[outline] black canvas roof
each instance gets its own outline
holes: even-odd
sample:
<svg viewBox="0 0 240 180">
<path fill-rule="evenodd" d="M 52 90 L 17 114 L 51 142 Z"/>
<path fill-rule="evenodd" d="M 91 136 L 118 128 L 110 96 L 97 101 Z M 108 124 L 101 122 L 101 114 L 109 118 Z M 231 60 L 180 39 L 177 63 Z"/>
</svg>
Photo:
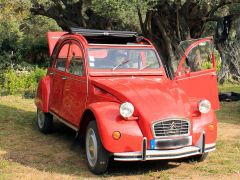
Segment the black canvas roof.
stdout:
<svg viewBox="0 0 240 180">
<path fill-rule="evenodd" d="M 76 28 L 70 28 L 70 32 L 73 33 L 81 34 L 82 35 L 87 39 L 88 43 L 101 44 L 120 44 L 137 43 L 143 41 L 143 38 L 140 37 L 137 32 L 127 31 L 121 31 L 103 30 L 88 29 Z"/>
</svg>

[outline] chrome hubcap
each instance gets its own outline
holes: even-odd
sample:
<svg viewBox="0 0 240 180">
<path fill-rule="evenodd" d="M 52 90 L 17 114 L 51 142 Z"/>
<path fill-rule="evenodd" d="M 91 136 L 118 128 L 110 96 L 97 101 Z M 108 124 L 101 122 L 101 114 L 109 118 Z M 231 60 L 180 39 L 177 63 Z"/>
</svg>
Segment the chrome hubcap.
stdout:
<svg viewBox="0 0 240 180">
<path fill-rule="evenodd" d="M 39 128 L 42 129 L 44 127 L 45 117 L 44 113 L 42 111 L 38 110 L 37 116 L 38 124 Z"/>
<path fill-rule="evenodd" d="M 94 167 L 97 161 L 97 141 L 96 136 L 94 130 L 90 128 L 87 133 L 86 138 L 86 152 L 88 161 L 91 167 Z"/>
</svg>

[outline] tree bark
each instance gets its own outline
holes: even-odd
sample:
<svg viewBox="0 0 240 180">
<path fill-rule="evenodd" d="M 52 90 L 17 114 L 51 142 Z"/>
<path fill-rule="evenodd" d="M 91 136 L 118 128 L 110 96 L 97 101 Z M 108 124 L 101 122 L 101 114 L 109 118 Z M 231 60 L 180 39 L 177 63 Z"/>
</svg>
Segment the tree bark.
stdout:
<svg viewBox="0 0 240 180">
<path fill-rule="evenodd" d="M 240 46 L 240 42 L 239 40 L 235 40 L 237 41 L 231 42 L 217 43 L 216 46 L 221 56 L 221 69 L 218 75 L 218 80 L 220 84 L 222 84 L 227 80 L 231 82 L 240 82 L 240 52 L 239 48 Z"/>
</svg>

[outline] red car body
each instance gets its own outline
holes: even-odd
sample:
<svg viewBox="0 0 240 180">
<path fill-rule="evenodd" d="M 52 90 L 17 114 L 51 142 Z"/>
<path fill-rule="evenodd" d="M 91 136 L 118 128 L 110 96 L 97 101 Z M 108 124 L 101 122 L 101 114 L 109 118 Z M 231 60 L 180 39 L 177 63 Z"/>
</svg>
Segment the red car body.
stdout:
<svg viewBox="0 0 240 180">
<path fill-rule="evenodd" d="M 185 48 L 175 75 L 172 79 L 168 76 L 154 47 L 150 41 L 142 37 L 137 41 L 133 43 L 125 43 L 112 42 L 107 33 L 100 38 L 97 36 L 89 40 L 89 36 L 82 35 L 78 33 L 54 32 L 48 32 L 51 65 L 48 69 L 47 75 L 40 80 L 35 101 L 38 110 L 46 114 L 50 114 L 73 129 L 80 133 L 86 133 L 86 128 L 91 119 L 96 122 L 99 135 L 102 145 L 106 151 L 114 157 L 114 160 L 123 161 L 174 159 L 202 155 L 215 149 L 217 134 L 217 122 L 215 110 L 219 109 L 215 58 L 213 52 L 211 55 L 211 67 L 207 69 L 193 72 L 183 67 L 187 58 L 194 48 L 203 44 L 212 42 L 212 38 L 205 38 L 192 42 Z M 112 70 L 111 68 L 101 69 L 92 69 L 91 58 L 89 48 L 97 50 L 92 52 L 96 57 L 101 57 L 105 56 L 104 50 L 97 52 L 98 48 L 107 49 L 126 49 L 149 50 L 154 51 L 160 64 L 160 68 L 144 69 L 138 70 L 129 68 Z M 81 67 L 83 67 L 82 74 L 78 75 L 70 73 L 70 60 L 81 55 Z M 119 111 L 120 105 L 125 102 L 130 102 L 134 107 L 134 112 L 130 118 L 124 118 Z M 203 99 L 208 100 L 211 104 L 211 109 L 206 113 L 199 112 L 199 102 Z M 60 57 L 60 53 L 67 54 L 65 68 L 58 70 L 56 66 L 58 60 L 61 65 Z M 159 132 L 163 131 L 162 127 L 166 127 L 164 131 L 168 131 L 168 134 L 157 136 Z M 186 132 L 181 135 L 181 130 L 185 125 L 187 128 Z M 64 45 L 69 43 L 70 48 L 66 51 Z M 105 37 L 107 37 L 107 42 L 102 43 Z M 78 47 L 82 52 L 76 52 Z"/>
</svg>

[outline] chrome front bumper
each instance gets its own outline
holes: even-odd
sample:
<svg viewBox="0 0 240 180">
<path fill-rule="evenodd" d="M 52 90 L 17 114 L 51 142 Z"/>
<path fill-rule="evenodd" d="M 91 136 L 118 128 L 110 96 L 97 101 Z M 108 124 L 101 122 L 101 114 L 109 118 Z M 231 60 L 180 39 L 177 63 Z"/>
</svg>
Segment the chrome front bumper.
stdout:
<svg viewBox="0 0 240 180">
<path fill-rule="evenodd" d="M 114 160 L 119 161 L 134 161 L 153 160 L 175 159 L 182 158 L 195 155 L 199 155 L 202 154 L 201 150 L 202 149 L 196 146 L 188 146 L 190 147 L 179 148 L 181 149 L 169 150 L 146 150 L 146 157 L 144 158 L 142 152 L 130 152 L 118 153 L 114 153 Z M 206 144 L 205 147 L 205 153 L 213 151 L 216 149 L 216 144 Z"/>
<path fill-rule="evenodd" d="M 213 151 L 217 148 L 215 143 L 211 144 L 205 144 L 205 133 L 203 132 L 198 141 L 197 146 L 189 146 L 176 149 L 166 150 L 148 150 L 146 149 L 147 145 L 147 139 L 143 137 L 143 144 L 142 151 L 134 152 L 132 152 L 114 153 L 114 160 L 119 161 L 139 161 L 154 160 L 158 160 L 177 159 L 191 156 L 196 155 L 201 155 L 201 154 Z"/>
</svg>

